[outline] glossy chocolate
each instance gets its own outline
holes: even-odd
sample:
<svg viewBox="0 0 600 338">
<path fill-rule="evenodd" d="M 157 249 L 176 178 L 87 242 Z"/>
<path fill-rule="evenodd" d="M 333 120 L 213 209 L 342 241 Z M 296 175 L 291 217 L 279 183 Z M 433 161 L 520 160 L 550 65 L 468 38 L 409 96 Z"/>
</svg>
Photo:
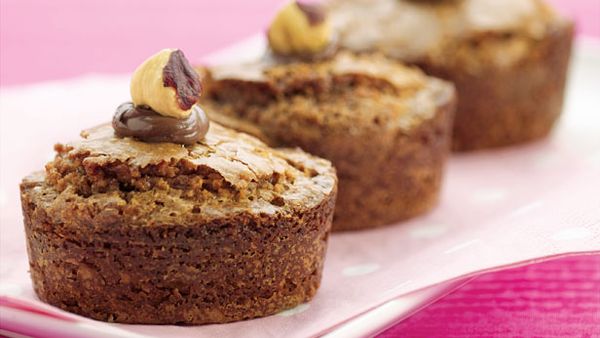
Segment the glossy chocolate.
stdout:
<svg viewBox="0 0 600 338">
<path fill-rule="evenodd" d="M 197 142 L 204 138 L 209 128 L 209 121 L 204 111 L 197 105 L 192 106 L 192 111 L 188 118 L 180 119 L 163 116 L 157 113 L 148 107 L 142 106 L 134 106 L 132 102 L 127 102 L 120 105 L 117 109 L 112 121 L 112 125 L 117 136 L 122 137 L 132 137 L 145 142 L 168 142 L 189 145 Z"/>
</svg>

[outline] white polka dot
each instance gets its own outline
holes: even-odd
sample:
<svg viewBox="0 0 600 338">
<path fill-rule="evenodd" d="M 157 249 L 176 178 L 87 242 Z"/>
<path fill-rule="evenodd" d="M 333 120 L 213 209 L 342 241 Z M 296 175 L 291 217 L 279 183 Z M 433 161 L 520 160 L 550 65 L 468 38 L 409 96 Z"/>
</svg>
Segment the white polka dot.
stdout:
<svg viewBox="0 0 600 338">
<path fill-rule="evenodd" d="M 18 296 L 22 294 L 23 289 L 20 285 L 12 283 L 0 283 L 0 295 Z"/>
<path fill-rule="evenodd" d="M 539 168 L 541 169 L 554 167 L 560 163 L 561 159 L 561 157 L 555 153 L 551 152 L 553 153 L 541 153 L 534 158 L 534 162 L 533 164 L 535 168 Z"/>
<path fill-rule="evenodd" d="M 0 264 L 0 275 L 5 275 L 9 273 L 12 269 L 12 264 Z"/>
<path fill-rule="evenodd" d="M 413 229 L 410 232 L 411 237 L 415 239 L 432 239 L 440 237 L 448 231 L 448 226 L 444 224 L 426 224 L 428 225 L 417 226 Z"/>
<path fill-rule="evenodd" d="M 367 263 L 369 264 L 364 264 L 347 267 L 342 271 L 343 275 L 350 277 L 357 276 L 366 275 L 378 270 L 381 267 L 377 264 L 373 263 Z"/>
<path fill-rule="evenodd" d="M 411 280 L 407 280 L 397 285 L 392 288 L 387 290 L 384 294 L 387 298 L 387 296 L 392 296 L 397 297 L 398 293 L 405 291 L 405 290 L 408 285 L 413 283 L 413 281 Z"/>
<path fill-rule="evenodd" d="M 508 215 L 509 219 L 511 217 L 515 217 L 520 216 L 526 214 L 532 210 L 536 209 L 544 205 L 543 201 L 537 201 L 525 205 L 516 209 L 510 213 Z"/>
<path fill-rule="evenodd" d="M 566 241 L 582 239 L 590 237 L 592 233 L 589 229 L 582 227 L 573 227 L 571 228 L 567 228 L 559 231 L 555 233 L 551 236 L 551 239 L 557 241 Z"/>
<path fill-rule="evenodd" d="M 474 193 L 471 198 L 471 202 L 475 204 L 484 205 L 491 204 L 495 204 L 506 200 L 509 195 L 508 191 L 504 189 L 496 188 L 491 189 L 481 190 Z"/>
<path fill-rule="evenodd" d="M 7 195 L 5 191 L 5 190 L 0 187 L 0 207 L 4 207 L 6 206 L 8 202 Z"/>
<path fill-rule="evenodd" d="M 301 304 L 293 308 L 286 310 L 283 311 L 277 314 L 278 316 L 289 317 L 303 312 L 307 310 L 310 306 L 309 304 L 305 303 L 303 304 Z"/>
<path fill-rule="evenodd" d="M 480 241 L 479 239 L 474 239 L 469 241 L 458 244 L 448 249 L 443 252 L 445 254 L 450 254 L 464 249 Z"/>
<path fill-rule="evenodd" d="M 587 160 L 590 165 L 595 168 L 600 168 L 600 152 L 597 152 L 589 156 Z"/>
</svg>

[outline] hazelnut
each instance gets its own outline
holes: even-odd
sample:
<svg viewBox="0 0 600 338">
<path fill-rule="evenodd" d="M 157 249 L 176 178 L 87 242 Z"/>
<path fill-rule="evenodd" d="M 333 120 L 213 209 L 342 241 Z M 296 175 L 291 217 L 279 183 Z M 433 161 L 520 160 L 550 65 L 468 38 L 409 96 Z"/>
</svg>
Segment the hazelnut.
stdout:
<svg viewBox="0 0 600 338">
<path fill-rule="evenodd" d="M 135 71 L 131 79 L 130 90 L 133 103 L 137 106 L 148 106 L 158 114 L 181 119 L 186 118 L 191 114 L 192 106 L 199 100 L 201 87 L 198 75 L 191 66 L 181 51 L 174 49 L 164 49 L 143 62 Z"/>
<path fill-rule="evenodd" d="M 325 49 L 332 42 L 332 30 L 329 21 L 327 20 L 325 11 L 317 5 L 306 4 L 293 1 L 288 4 L 281 9 L 274 19 L 268 31 L 268 38 L 271 49 L 276 53 L 283 55 L 302 54 L 312 54 L 317 53 Z"/>
</svg>

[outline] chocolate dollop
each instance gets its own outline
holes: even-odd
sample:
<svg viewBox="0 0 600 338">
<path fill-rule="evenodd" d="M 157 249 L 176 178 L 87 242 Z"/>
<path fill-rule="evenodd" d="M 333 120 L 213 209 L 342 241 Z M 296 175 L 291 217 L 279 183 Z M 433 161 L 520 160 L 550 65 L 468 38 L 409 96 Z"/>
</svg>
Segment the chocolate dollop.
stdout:
<svg viewBox="0 0 600 338">
<path fill-rule="evenodd" d="M 198 74 L 196 72 L 185 57 L 181 50 L 176 50 L 169 55 L 169 59 L 163 70 L 163 85 L 166 87 L 171 87 L 175 89 L 176 93 L 178 106 L 183 110 L 189 110 L 198 100 L 201 93 L 201 85 Z"/>
<path fill-rule="evenodd" d="M 187 145 L 196 143 L 204 137 L 208 131 L 209 127 L 209 121 L 207 116 L 203 110 L 196 105 L 192 106 L 191 114 L 186 119 L 179 119 L 160 115 L 154 111 L 150 107 L 142 106 L 134 106 L 132 102 L 127 102 L 120 105 L 117 109 L 112 122 L 113 127 L 117 136 L 122 137 L 132 137 L 145 142 L 167 142 L 183 144 Z"/>
</svg>

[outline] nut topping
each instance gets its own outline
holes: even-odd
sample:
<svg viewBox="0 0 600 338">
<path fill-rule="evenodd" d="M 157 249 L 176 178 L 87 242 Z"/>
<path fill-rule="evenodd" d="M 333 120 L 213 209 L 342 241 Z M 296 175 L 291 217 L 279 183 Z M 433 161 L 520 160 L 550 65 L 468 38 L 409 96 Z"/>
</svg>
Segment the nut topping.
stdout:
<svg viewBox="0 0 600 338">
<path fill-rule="evenodd" d="M 333 39 L 332 29 L 326 16 L 324 9 L 317 5 L 301 3 L 297 1 L 292 1 L 280 10 L 273 21 L 268 31 L 268 38 L 271 49 L 276 53 L 282 55 L 299 55 L 316 54 L 325 50 L 329 46 Z"/>
<path fill-rule="evenodd" d="M 131 137 L 146 142 L 168 142 L 189 145 L 196 143 L 204 138 L 209 128 L 209 120 L 205 113 L 197 104 L 201 91 L 201 85 L 199 77 L 180 50 L 170 49 L 164 49 L 148 59 L 137 68 L 132 77 L 130 87 L 132 102 L 127 102 L 118 107 L 113 119 L 112 124 L 116 135 L 120 137 Z"/>
<path fill-rule="evenodd" d="M 199 78 L 181 51 L 172 49 L 164 49 L 148 59 L 137 68 L 132 77 L 130 88 L 133 103 L 137 106 L 147 106 L 160 115 L 183 119 L 190 115 L 192 106 L 199 100 L 201 88 Z"/>
</svg>

